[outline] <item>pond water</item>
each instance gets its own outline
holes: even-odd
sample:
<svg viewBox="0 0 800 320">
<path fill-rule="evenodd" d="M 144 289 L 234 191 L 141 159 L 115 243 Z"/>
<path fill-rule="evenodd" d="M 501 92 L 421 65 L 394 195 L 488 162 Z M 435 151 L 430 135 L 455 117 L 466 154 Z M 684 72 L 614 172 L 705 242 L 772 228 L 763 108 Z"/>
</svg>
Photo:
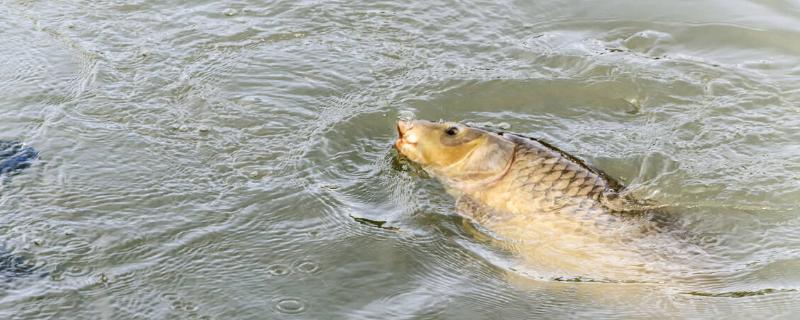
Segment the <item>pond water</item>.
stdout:
<svg viewBox="0 0 800 320">
<path fill-rule="evenodd" d="M 475 319 L 699 317 L 789 318 L 800 312 L 800 35 L 800 3 L 788 0 L 642 1 L 367 1 L 26 1 L 0 0 L 0 140 L 24 142 L 41 152 L 36 164 L 0 183 L 0 247 L 35 267 L 35 272 L 0 280 L 0 319 Z M 408 114 L 425 119 L 490 123 L 543 139 L 591 163 L 628 185 L 638 195 L 676 208 L 680 227 L 705 247 L 702 255 L 668 280 L 651 283 L 593 283 L 536 280 L 513 271 L 513 258 L 475 235 L 455 213 L 454 204 L 439 185 L 397 159 L 393 146 L 395 119 Z M 653 247 L 662 255 L 689 257 L 683 245 Z"/>
</svg>

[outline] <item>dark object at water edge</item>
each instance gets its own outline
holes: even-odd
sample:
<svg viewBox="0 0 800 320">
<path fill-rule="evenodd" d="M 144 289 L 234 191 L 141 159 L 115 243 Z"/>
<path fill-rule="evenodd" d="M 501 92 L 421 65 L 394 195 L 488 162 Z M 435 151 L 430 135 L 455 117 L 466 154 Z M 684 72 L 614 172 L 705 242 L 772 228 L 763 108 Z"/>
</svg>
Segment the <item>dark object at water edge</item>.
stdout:
<svg viewBox="0 0 800 320">
<path fill-rule="evenodd" d="M 29 167 L 36 158 L 38 158 L 38 152 L 31 147 L 23 145 L 22 143 L 13 141 L 0 141 L 0 174 L 14 173 L 22 169 Z"/>
<path fill-rule="evenodd" d="M 38 156 L 38 152 L 34 149 L 19 142 L 11 141 L 0 141 L 0 175 L 13 174 L 17 173 L 21 170 L 29 167 Z M 0 246 L 0 282 L 7 282 L 16 277 L 32 274 L 35 268 L 26 259 L 11 254 Z"/>
</svg>

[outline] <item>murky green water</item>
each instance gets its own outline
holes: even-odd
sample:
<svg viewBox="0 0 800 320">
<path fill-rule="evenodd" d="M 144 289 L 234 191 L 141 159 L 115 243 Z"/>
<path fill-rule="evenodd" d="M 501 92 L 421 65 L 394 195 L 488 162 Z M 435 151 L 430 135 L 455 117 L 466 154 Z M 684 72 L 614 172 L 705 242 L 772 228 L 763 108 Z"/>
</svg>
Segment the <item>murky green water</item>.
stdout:
<svg viewBox="0 0 800 320">
<path fill-rule="evenodd" d="M 514 319 L 598 317 L 791 317 L 800 311 L 800 59 L 800 3 L 786 0 L 642 2 L 617 0 L 601 3 L 582 1 L 422 1 L 366 2 L 241 0 L 237 1 L 0 1 L 0 140 L 22 140 L 42 152 L 39 163 L 0 185 L 0 243 L 14 254 L 33 259 L 43 276 L 25 276 L 0 284 L 0 319 Z M 664 255 L 686 259 L 688 274 L 673 273 L 675 282 L 641 284 L 535 281 L 510 271 L 511 258 L 467 231 L 440 186 L 395 163 L 393 123 L 399 114 L 410 112 L 421 118 L 510 124 L 513 131 L 540 137 L 594 164 L 633 187 L 639 195 L 680 208 L 680 228 L 702 243 L 705 251 L 695 259 L 682 245 L 653 247 Z M 360 223 L 364 219 L 387 222 L 381 227 Z"/>
</svg>

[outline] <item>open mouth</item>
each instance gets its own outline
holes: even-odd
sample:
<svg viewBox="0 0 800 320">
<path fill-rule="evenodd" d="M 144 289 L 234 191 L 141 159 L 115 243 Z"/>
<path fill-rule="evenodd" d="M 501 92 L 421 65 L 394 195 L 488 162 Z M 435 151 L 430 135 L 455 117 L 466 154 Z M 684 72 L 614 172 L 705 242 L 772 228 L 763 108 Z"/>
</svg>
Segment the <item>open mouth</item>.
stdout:
<svg viewBox="0 0 800 320">
<path fill-rule="evenodd" d="M 396 127 L 398 134 L 398 138 L 395 144 L 395 147 L 399 150 L 401 150 L 403 145 L 415 145 L 415 142 L 411 142 L 406 139 L 404 139 L 406 136 L 406 132 L 411 128 L 403 121 L 398 121 Z"/>
</svg>

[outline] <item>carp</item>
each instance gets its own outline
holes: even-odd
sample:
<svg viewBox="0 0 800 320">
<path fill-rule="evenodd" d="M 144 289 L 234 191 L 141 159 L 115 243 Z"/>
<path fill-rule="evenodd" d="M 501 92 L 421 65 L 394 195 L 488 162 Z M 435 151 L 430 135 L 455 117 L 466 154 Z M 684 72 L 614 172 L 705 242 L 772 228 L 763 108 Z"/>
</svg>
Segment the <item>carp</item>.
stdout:
<svg viewBox="0 0 800 320">
<path fill-rule="evenodd" d="M 398 138 L 394 146 L 402 156 L 419 165 L 433 177 L 437 179 L 456 200 L 456 212 L 491 235 L 499 245 L 515 254 L 529 270 L 534 270 L 534 276 L 551 279 L 592 279 L 600 281 L 634 281 L 654 279 L 651 274 L 659 263 L 654 257 L 657 253 L 647 251 L 653 244 L 638 240 L 653 236 L 660 227 L 652 217 L 651 205 L 627 195 L 622 185 L 601 171 L 543 141 L 515 134 L 471 127 L 460 122 L 397 121 Z"/>
</svg>

